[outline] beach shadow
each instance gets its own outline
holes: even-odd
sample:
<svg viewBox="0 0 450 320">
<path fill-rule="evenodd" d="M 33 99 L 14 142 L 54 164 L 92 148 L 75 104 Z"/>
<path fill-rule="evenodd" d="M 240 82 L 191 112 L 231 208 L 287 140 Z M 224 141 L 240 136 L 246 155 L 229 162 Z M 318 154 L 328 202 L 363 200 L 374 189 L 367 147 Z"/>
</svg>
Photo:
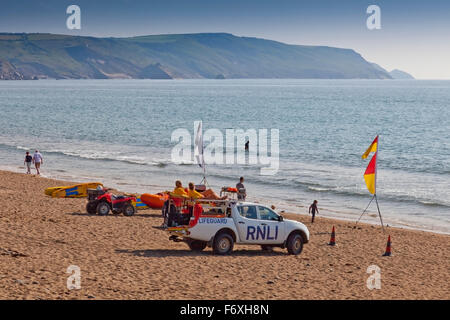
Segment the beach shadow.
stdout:
<svg viewBox="0 0 450 320">
<path fill-rule="evenodd" d="M 140 217 L 149 218 L 159 218 L 163 219 L 162 214 L 148 214 L 150 213 L 145 214 L 137 213 L 136 215 Z"/>
<path fill-rule="evenodd" d="M 199 252 L 188 250 L 179 250 L 157 249 L 137 250 L 117 249 L 115 253 L 128 254 L 139 257 L 176 257 L 199 256 L 213 256 L 211 250 L 207 250 Z M 278 251 L 267 252 L 260 250 L 236 250 L 231 252 L 230 256 L 245 256 L 249 257 L 260 256 L 285 256 L 287 253 Z"/>
<path fill-rule="evenodd" d="M 86 212 L 69 212 L 65 214 L 76 216 L 82 216 L 95 217 L 100 215 L 94 214 L 90 214 Z M 137 213 L 134 215 L 138 217 L 149 218 L 162 218 L 161 214 L 146 214 Z M 124 215 L 122 214 L 115 214 L 109 213 L 108 215 L 104 216 L 105 218 L 110 217 L 119 217 Z"/>
<path fill-rule="evenodd" d="M 95 217 L 102 217 L 100 216 L 96 214 L 90 214 L 86 212 L 71 212 L 69 213 L 65 213 L 67 214 L 75 216 Z M 111 213 L 109 214 L 104 216 L 102 216 L 106 218 L 109 217 L 113 217 L 124 216 L 121 214 L 111 214 Z"/>
<path fill-rule="evenodd" d="M 311 235 L 329 235 L 332 233 L 328 232 L 318 232 L 314 233 L 311 233 Z"/>
<path fill-rule="evenodd" d="M 86 212 L 69 212 L 65 214 L 76 216 L 97 216 L 94 214 L 90 214 Z"/>
<path fill-rule="evenodd" d="M 311 235 L 331 235 L 331 232 L 314 232 L 316 233 L 311 233 Z M 345 234 L 349 234 L 349 232 L 340 232 L 338 233 L 342 235 Z"/>
</svg>

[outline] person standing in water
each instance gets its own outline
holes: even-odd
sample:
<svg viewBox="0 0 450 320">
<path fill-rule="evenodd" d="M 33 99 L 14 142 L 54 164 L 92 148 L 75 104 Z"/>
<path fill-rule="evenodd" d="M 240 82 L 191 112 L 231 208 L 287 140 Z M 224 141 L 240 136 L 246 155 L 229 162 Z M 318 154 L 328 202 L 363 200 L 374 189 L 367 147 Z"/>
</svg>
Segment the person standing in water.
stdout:
<svg viewBox="0 0 450 320">
<path fill-rule="evenodd" d="M 310 205 L 309 209 L 309 213 L 312 214 L 312 219 L 311 223 L 314 223 L 315 214 L 317 213 L 318 215 L 319 211 L 317 207 L 318 200 L 314 200 L 312 204 Z"/>
<path fill-rule="evenodd" d="M 24 161 L 24 165 L 26 165 L 27 171 L 26 173 L 29 174 L 31 174 L 31 166 L 33 157 L 30 155 L 28 151 L 27 150 L 26 155 Z"/>
<path fill-rule="evenodd" d="M 42 163 L 43 165 L 43 158 L 41 154 L 38 150 L 35 150 L 32 161 L 34 164 L 38 175 L 40 175 L 40 167 Z"/>
</svg>

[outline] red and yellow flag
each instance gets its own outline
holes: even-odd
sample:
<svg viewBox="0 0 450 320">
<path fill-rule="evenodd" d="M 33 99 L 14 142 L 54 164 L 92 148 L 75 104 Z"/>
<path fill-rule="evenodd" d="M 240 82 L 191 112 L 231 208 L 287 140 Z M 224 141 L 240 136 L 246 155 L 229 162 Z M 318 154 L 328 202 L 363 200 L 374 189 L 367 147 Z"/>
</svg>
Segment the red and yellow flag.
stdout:
<svg viewBox="0 0 450 320">
<path fill-rule="evenodd" d="M 377 157 L 377 153 L 375 153 L 368 165 L 364 174 L 364 178 L 368 189 L 371 194 L 375 194 L 376 192 L 376 165 L 377 165 L 376 161 Z"/>
<path fill-rule="evenodd" d="M 372 143 L 362 156 L 362 159 L 366 159 L 372 151 L 373 152 L 377 152 L 378 138 L 378 136 L 376 136 L 376 137 Z"/>
</svg>

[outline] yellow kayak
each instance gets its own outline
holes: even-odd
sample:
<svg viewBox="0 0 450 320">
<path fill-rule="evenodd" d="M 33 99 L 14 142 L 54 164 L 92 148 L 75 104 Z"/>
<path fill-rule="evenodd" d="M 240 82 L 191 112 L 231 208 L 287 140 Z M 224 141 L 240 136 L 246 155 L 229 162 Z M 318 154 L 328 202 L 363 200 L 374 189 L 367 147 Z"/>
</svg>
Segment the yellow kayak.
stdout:
<svg viewBox="0 0 450 320">
<path fill-rule="evenodd" d="M 87 189 L 94 189 L 99 186 L 103 186 L 103 184 L 98 182 L 91 182 L 89 183 L 84 183 L 70 186 L 66 186 L 52 187 L 45 189 L 44 193 L 52 197 L 57 198 L 74 198 L 87 197 Z"/>
</svg>

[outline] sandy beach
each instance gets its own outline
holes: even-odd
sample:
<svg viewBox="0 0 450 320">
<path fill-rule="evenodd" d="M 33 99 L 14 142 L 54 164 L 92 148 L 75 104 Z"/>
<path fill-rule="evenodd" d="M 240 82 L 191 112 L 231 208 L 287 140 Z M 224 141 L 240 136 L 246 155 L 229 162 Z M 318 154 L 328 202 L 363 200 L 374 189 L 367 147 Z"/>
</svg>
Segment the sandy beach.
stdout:
<svg viewBox="0 0 450 320">
<path fill-rule="evenodd" d="M 311 234 L 310 243 L 306 244 L 301 255 L 291 256 L 278 247 L 271 253 L 262 252 L 259 246 L 237 246 L 230 256 L 214 256 L 210 248 L 200 253 L 191 253 L 186 244 L 170 242 L 166 233 L 152 227 L 161 225 L 160 210 L 141 210 L 133 218 L 120 215 L 98 216 L 88 215 L 85 210 L 86 199 L 54 199 L 43 195 L 44 188 L 70 183 L 29 175 L 0 171 L 0 194 L 3 200 L 0 211 L 0 299 L 446 299 L 450 299 L 450 236 L 389 227 L 384 234 L 378 226 L 361 224 L 354 230 L 354 223 L 318 217 L 312 226 L 308 215 L 284 214 L 285 218 L 296 219 L 306 224 Z M 81 290 L 68 290 L 66 284 L 68 276 L 67 269 L 72 264 L 81 268 Z M 369 275 L 366 271 L 371 264 L 381 268 L 381 289 L 369 290 L 365 284 Z M 393 257 L 383 257 L 388 234 L 392 237 Z M 327 246 L 332 226 L 336 227 L 336 247 Z"/>
</svg>

